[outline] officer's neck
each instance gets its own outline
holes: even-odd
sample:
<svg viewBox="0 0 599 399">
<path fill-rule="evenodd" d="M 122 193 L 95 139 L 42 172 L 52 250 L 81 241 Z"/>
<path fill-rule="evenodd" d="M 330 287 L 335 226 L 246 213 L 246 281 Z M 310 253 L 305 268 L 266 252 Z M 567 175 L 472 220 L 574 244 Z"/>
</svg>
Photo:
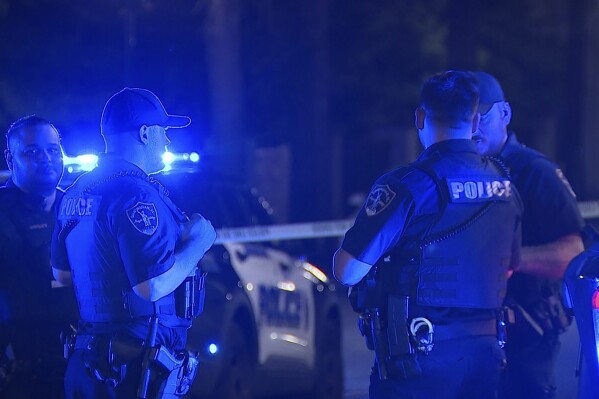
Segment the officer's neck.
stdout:
<svg viewBox="0 0 599 399">
<path fill-rule="evenodd" d="M 425 134 L 421 134 L 421 140 L 424 147 L 427 148 L 432 145 L 436 143 L 448 140 L 457 139 L 465 139 L 472 140 L 472 134 L 470 130 L 466 129 L 443 128 L 441 129 L 432 129 Z"/>
<path fill-rule="evenodd" d="M 122 134 L 105 136 L 106 152 L 114 156 L 116 156 L 138 167 L 147 174 L 151 173 L 148 163 L 148 146 L 140 140 L 138 138 L 135 134 L 124 133 Z"/>
<path fill-rule="evenodd" d="M 144 152 L 141 147 L 137 146 L 129 146 L 131 147 L 117 148 L 113 148 L 112 151 L 108 151 L 106 152 L 112 156 L 115 156 L 140 168 L 144 172 L 148 175 L 146 156 Z"/>
</svg>

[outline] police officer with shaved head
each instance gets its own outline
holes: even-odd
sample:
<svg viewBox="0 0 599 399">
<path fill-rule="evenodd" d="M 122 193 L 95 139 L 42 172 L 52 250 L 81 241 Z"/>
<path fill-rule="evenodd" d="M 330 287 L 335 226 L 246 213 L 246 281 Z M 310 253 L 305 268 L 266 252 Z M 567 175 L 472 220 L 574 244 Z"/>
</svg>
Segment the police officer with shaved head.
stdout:
<svg viewBox="0 0 599 399">
<path fill-rule="evenodd" d="M 194 378 L 197 360 L 185 350 L 187 332 L 193 317 L 197 316 L 201 281 L 198 263 L 214 242 L 216 235 L 211 223 L 196 213 L 189 220 L 171 201 L 165 188 L 150 176 L 164 168 L 162 157 L 168 143 L 167 130 L 186 127 L 190 122 L 189 117 L 169 115 L 156 95 L 147 89 L 125 88 L 112 96 L 105 105 L 101 120 L 101 131 L 106 143 L 106 153 L 100 157 L 97 168 L 81 177 L 67 190 L 58 207 L 58 218 L 53 240 L 52 267 L 57 281 L 74 284 L 81 316 L 76 337 L 72 343 L 65 381 L 67 398 L 174 398 L 185 394 Z"/>
<path fill-rule="evenodd" d="M 25 399 L 44 397 L 63 398 L 63 375 L 66 364 L 63 358 L 60 337 L 61 329 L 77 319 L 76 305 L 72 288 L 61 287 L 53 280 L 50 264 L 50 243 L 55 221 L 55 205 L 63 193 L 57 186 L 63 173 L 63 157 L 60 135 L 55 126 L 47 120 L 35 115 L 29 115 L 21 118 L 12 123 L 6 133 L 6 149 L 4 153 L 10 176 L 0 191 L 0 397 Z"/>
<path fill-rule="evenodd" d="M 350 299 L 355 310 L 360 313 L 360 327 L 369 348 L 375 350 L 375 364 L 371 373 L 370 398 L 416 398 L 421 399 L 494 398 L 505 357 L 503 351 L 503 323 L 500 310 L 505 294 L 507 277 L 519 263 L 521 204 L 517 190 L 511 184 L 501 163 L 480 156 L 471 138 L 477 129 L 479 92 L 475 78 L 469 72 L 445 71 L 431 77 L 421 86 L 420 105 L 415 112 L 415 122 L 424 150 L 415 162 L 386 173 L 375 182 L 353 225 L 348 231 L 334 257 L 334 274 L 341 283 L 350 286 Z"/>
</svg>

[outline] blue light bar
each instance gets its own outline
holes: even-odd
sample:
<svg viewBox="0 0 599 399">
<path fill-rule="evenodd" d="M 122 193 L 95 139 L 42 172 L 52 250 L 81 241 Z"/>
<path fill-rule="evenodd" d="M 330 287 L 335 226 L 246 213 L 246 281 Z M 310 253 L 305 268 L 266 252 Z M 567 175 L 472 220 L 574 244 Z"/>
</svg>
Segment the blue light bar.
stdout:
<svg viewBox="0 0 599 399">
<path fill-rule="evenodd" d="M 70 157 L 65 154 L 63 157 L 63 161 L 66 168 L 69 173 L 81 172 L 86 171 L 90 171 L 94 169 L 97 165 L 98 160 L 98 156 L 93 154 L 85 154 L 73 157 Z"/>
<path fill-rule="evenodd" d="M 93 154 L 84 154 L 73 157 L 68 156 L 64 153 L 63 158 L 64 165 L 67 173 L 79 173 L 93 170 L 97 166 L 98 160 L 98 156 Z M 183 163 L 198 163 L 200 160 L 200 156 L 197 152 L 185 153 L 175 153 L 168 151 L 163 154 L 162 159 L 165 165 L 164 171 L 173 169 L 173 164 L 178 162 Z"/>
<path fill-rule="evenodd" d="M 214 343 L 210 343 L 208 346 L 208 352 L 213 355 L 217 353 L 219 350 L 218 346 Z"/>
</svg>

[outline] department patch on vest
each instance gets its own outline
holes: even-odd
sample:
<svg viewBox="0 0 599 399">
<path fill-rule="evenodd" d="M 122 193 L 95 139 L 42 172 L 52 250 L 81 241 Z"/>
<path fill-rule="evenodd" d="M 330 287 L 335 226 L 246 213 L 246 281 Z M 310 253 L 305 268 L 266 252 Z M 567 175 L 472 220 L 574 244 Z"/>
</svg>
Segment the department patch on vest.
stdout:
<svg viewBox="0 0 599 399">
<path fill-rule="evenodd" d="M 365 207 L 365 211 L 368 216 L 373 216 L 382 211 L 390 204 L 396 195 L 396 193 L 390 189 L 389 185 L 376 185 L 371 191 L 366 201 Z"/>
<path fill-rule="evenodd" d="M 126 211 L 128 219 L 139 232 L 148 235 L 152 235 L 157 230 L 158 224 L 158 216 L 156 208 L 153 203 L 146 203 L 138 202 L 136 205 Z"/>
<path fill-rule="evenodd" d="M 508 200 L 512 194 L 511 187 L 511 181 L 507 179 L 479 178 L 459 178 L 455 179 L 447 179 L 447 183 L 450 195 L 451 202 L 456 203 L 486 202 L 492 200 Z"/>
</svg>

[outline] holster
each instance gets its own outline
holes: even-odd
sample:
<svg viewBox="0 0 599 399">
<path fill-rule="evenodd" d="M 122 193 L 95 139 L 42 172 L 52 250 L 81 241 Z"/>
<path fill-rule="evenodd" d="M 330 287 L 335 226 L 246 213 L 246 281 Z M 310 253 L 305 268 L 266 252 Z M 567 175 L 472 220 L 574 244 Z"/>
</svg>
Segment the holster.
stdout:
<svg viewBox="0 0 599 399">
<path fill-rule="evenodd" d="M 508 321 L 510 333 L 515 337 L 519 337 L 519 339 L 533 339 L 548 334 L 560 334 L 564 332 L 571 323 L 572 319 L 567 313 L 563 305 L 558 296 L 554 295 L 539 300 L 531 306 L 524 307 L 511 298 L 506 298 L 505 304 L 513 313 L 513 320 Z"/>
<path fill-rule="evenodd" d="M 398 356 L 413 355 L 415 351 L 411 341 L 410 334 L 408 327 L 408 316 L 409 296 L 389 295 L 388 300 L 388 328 L 389 354 L 391 357 Z"/>
<path fill-rule="evenodd" d="M 140 359 L 144 349 L 144 341 L 141 339 L 122 334 L 117 333 L 112 336 L 109 342 L 109 350 L 108 357 L 110 365 L 115 368 L 119 368 L 133 361 Z"/>
<path fill-rule="evenodd" d="M 566 331 L 567 327 L 571 324 L 572 318 L 567 314 L 561 298 L 557 294 L 553 294 L 544 298 L 536 304 L 532 312 L 536 317 L 546 334 L 547 333 L 552 332 L 556 334 L 560 334 Z"/>
<path fill-rule="evenodd" d="M 407 323 L 408 317 L 408 307 L 409 297 L 398 295 L 388 295 L 386 309 L 371 309 L 368 318 L 363 319 L 370 321 L 369 333 L 364 335 L 372 338 L 372 345 L 375 352 L 378 376 L 382 380 L 391 379 L 407 379 L 420 375 L 422 371 L 417 360 L 414 347 L 411 341 Z"/>
<path fill-rule="evenodd" d="M 370 315 L 371 314 L 367 312 L 363 312 L 360 316 L 358 320 L 358 327 L 361 334 L 364 338 L 367 349 L 374 350 L 374 338 L 372 334 L 371 324 L 372 322 Z"/>
<path fill-rule="evenodd" d="M 408 295 L 387 294 L 379 277 L 377 278 L 375 269 L 357 284 L 350 289 L 349 296 L 350 302 L 354 311 L 360 314 L 358 325 L 361 333 L 364 337 L 368 349 L 374 350 L 376 358 L 377 372 L 380 379 L 385 380 L 390 378 L 401 379 L 409 378 L 418 375 L 422 372 L 415 357 L 415 350 L 410 339 L 410 334 L 408 328 L 408 305 L 409 299 Z"/>
<path fill-rule="evenodd" d="M 100 381 L 104 381 L 114 386 L 116 386 L 121 383 L 125 375 L 127 364 L 140 359 L 143 353 L 144 345 L 143 340 L 122 334 L 117 333 L 113 335 L 84 335 L 77 337 L 74 348 L 84 350 L 83 358 L 85 366 L 92 375 Z"/>
<path fill-rule="evenodd" d="M 197 356 L 188 351 L 180 351 L 173 354 L 164 347 L 160 346 L 155 348 L 153 358 L 157 365 L 163 368 L 163 373 L 161 373 L 159 386 L 156 399 L 168 399 L 181 397 L 187 394 L 197 374 L 197 370 L 199 363 Z"/>
<path fill-rule="evenodd" d="M 134 362 L 141 362 L 146 350 L 143 340 L 126 335 L 117 333 L 111 337 L 107 336 L 94 336 L 87 343 L 85 357 L 85 365 L 96 378 L 116 386 L 122 381 L 125 375 L 127 364 Z M 151 366 L 153 370 L 151 386 L 152 399 L 175 399 L 187 394 L 196 376 L 199 363 L 195 355 L 187 351 L 172 352 L 162 345 L 158 345 L 148 349 Z"/>
<path fill-rule="evenodd" d="M 75 350 L 75 344 L 77 336 L 77 330 L 70 325 L 62 329 L 60 333 L 60 340 L 63 345 L 63 355 L 64 359 L 68 360 L 70 356 Z"/>
<path fill-rule="evenodd" d="M 186 278 L 180 286 L 175 291 L 175 296 L 176 312 L 177 316 L 189 320 L 191 320 L 199 316 L 203 310 L 205 299 L 205 281 L 206 273 L 201 271 L 199 268 L 196 268 L 194 273 Z"/>
<path fill-rule="evenodd" d="M 84 364 L 87 370 L 99 381 L 104 381 L 112 386 L 116 386 L 122 382 L 125 372 L 124 366 L 116 368 L 111 365 L 110 360 L 110 345 L 111 337 L 107 335 L 97 335 L 93 336 L 88 336 L 78 337 L 75 349 L 84 349 L 83 358 Z"/>
</svg>

